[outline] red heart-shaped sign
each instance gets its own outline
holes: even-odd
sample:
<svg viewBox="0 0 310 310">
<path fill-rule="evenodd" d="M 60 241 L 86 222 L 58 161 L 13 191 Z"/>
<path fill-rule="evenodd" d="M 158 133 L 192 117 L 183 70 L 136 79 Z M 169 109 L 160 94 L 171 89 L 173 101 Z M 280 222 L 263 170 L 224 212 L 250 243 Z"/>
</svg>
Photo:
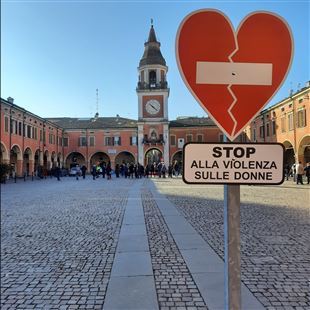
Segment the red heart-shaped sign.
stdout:
<svg viewBox="0 0 310 310">
<path fill-rule="evenodd" d="M 293 54 L 293 41 L 291 32 L 287 23 L 279 16 L 269 12 L 253 12 L 243 20 L 235 32 L 230 20 L 220 11 L 207 9 L 193 12 L 184 18 L 179 28 L 176 40 L 176 55 L 179 69 L 186 85 L 203 108 L 227 136 L 230 140 L 234 140 L 246 126 L 270 100 L 282 84 L 289 70 Z"/>
</svg>

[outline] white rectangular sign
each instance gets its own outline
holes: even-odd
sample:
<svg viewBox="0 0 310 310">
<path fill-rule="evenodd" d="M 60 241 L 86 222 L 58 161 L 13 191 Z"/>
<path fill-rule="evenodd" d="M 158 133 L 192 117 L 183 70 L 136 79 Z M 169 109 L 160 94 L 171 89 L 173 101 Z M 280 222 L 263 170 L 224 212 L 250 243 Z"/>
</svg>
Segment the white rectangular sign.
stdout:
<svg viewBox="0 0 310 310">
<path fill-rule="evenodd" d="M 243 63 L 221 62 L 197 62 L 196 67 L 196 84 L 222 84 L 245 85 L 272 85 L 272 64 L 264 63 Z"/>
<path fill-rule="evenodd" d="M 279 143 L 257 143 L 253 144 L 245 143 L 187 143 L 183 149 L 183 181 L 190 184 L 281 184 L 284 180 L 283 166 L 284 156 L 284 146 Z"/>
</svg>

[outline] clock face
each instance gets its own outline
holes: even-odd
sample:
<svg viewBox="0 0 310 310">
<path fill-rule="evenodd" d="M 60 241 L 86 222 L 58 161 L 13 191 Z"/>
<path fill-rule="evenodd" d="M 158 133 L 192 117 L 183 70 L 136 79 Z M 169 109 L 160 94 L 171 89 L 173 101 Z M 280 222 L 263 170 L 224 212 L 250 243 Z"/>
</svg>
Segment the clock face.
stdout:
<svg viewBox="0 0 310 310">
<path fill-rule="evenodd" d="M 153 115 L 157 114 L 160 110 L 161 106 L 160 107 L 160 102 L 158 100 L 152 99 L 148 101 L 147 102 L 145 106 L 146 110 L 149 114 Z"/>
</svg>

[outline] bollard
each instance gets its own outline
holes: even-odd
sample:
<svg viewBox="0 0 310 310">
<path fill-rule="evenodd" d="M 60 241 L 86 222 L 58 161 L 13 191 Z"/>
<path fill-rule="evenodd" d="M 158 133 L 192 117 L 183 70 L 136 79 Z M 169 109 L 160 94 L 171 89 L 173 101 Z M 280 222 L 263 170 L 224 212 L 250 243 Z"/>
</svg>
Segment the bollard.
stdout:
<svg viewBox="0 0 310 310">
<path fill-rule="evenodd" d="M 17 177 L 15 173 L 14 180 L 16 184 L 17 181 Z"/>
<path fill-rule="evenodd" d="M 26 180 L 26 173 L 24 173 L 24 183 Z"/>
<path fill-rule="evenodd" d="M 32 171 L 32 181 L 34 181 L 34 175 Z"/>
</svg>

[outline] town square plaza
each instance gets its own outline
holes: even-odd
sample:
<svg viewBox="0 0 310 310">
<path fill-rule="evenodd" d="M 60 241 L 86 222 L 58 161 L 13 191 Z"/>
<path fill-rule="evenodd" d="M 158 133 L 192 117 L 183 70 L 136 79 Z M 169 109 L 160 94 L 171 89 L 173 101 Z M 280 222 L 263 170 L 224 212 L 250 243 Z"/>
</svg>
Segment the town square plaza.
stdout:
<svg viewBox="0 0 310 310">
<path fill-rule="evenodd" d="M 127 179 L 113 175 L 111 180 L 86 175 L 86 179 L 70 177 L 39 179 L 18 179 L 16 183 L 11 179 L 1 187 L 1 309 L 172 309 L 224 309 L 223 216 L 223 185 L 186 185 L 180 177 Z M 242 309 L 310 309 L 309 282 L 310 273 L 309 240 L 309 184 L 297 185 L 291 178 L 279 186 L 241 186 L 241 255 Z"/>
</svg>

